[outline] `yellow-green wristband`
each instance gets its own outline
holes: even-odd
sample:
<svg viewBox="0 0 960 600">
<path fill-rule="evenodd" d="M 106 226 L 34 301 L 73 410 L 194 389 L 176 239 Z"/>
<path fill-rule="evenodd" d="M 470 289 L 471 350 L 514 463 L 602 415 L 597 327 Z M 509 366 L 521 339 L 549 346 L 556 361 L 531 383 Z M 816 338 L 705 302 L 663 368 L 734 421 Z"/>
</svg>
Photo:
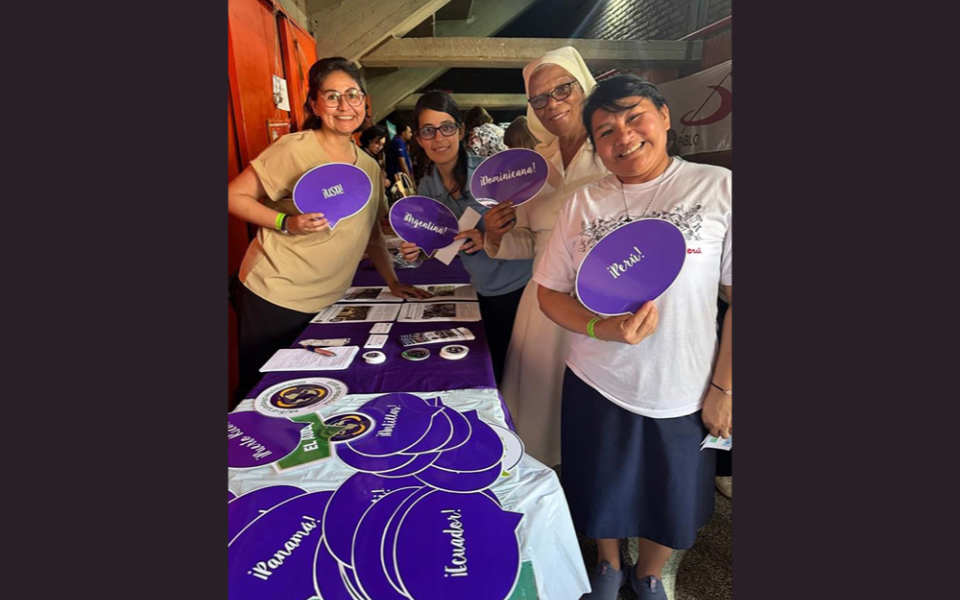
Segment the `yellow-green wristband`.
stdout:
<svg viewBox="0 0 960 600">
<path fill-rule="evenodd" d="M 590 337 L 594 339 L 598 339 L 595 334 L 594 330 L 595 324 L 602 319 L 599 317 L 595 317 L 588 323 L 587 328 L 587 333 Z"/>
<path fill-rule="evenodd" d="M 278 213 L 275 223 L 275 229 L 278 230 L 282 230 L 282 222 L 285 215 L 285 214 L 281 212 L 282 213 Z"/>
</svg>

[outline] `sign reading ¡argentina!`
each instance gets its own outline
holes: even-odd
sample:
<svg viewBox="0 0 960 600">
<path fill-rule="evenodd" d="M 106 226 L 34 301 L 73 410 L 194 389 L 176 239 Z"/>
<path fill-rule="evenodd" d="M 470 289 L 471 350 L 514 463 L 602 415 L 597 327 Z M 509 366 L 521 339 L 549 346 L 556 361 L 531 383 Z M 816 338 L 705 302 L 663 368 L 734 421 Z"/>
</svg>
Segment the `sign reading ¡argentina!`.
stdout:
<svg viewBox="0 0 960 600">
<path fill-rule="evenodd" d="M 549 171 L 546 160 L 537 152 L 527 149 L 518 148 L 505 150 L 489 157 L 480 164 L 472 176 L 470 186 L 472 195 L 482 204 L 491 206 L 504 202 L 511 201 L 515 206 L 522 204 L 535 197 L 546 183 Z"/>
<path fill-rule="evenodd" d="M 339 222 L 360 212 L 370 200 L 372 195 L 372 183 L 366 172 L 356 166 L 344 163 L 328 163 L 309 170 L 298 180 L 293 191 L 294 206 L 302 213 L 321 212 L 328 221 L 332 230 Z"/>
<path fill-rule="evenodd" d="M 604 315 L 621 315 L 637 311 L 644 302 L 655 300 L 669 288 L 681 271 L 686 254 L 686 243 L 682 232 L 670 222 L 658 219 L 642 219 L 627 224 L 609 233 L 588 252 L 579 267 L 576 280 L 577 295 L 581 303 L 591 311 Z"/>
<path fill-rule="evenodd" d="M 405 241 L 416 245 L 430 255 L 436 250 L 450 245 L 459 231 L 458 220 L 452 211 L 439 201 L 423 196 L 408 196 L 395 203 L 391 208 L 389 214 L 390 224 L 399 237 Z"/>
</svg>

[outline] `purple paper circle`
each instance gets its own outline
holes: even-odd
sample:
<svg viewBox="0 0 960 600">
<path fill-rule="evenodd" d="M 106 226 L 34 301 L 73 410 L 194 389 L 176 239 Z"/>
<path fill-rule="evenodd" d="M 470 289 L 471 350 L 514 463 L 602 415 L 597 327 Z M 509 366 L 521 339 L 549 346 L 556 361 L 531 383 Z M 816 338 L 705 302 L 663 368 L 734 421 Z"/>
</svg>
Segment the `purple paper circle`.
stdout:
<svg viewBox="0 0 960 600">
<path fill-rule="evenodd" d="M 416 443 L 402 452 L 409 454 L 433 452 L 437 451 L 449 442 L 453 433 L 453 425 L 450 418 L 447 414 L 449 409 L 441 409 L 432 414 L 429 428 L 425 435 Z"/>
<path fill-rule="evenodd" d="M 423 196 L 408 196 L 395 203 L 389 211 L 390 224 L 398 236 L 404 241 L 413 243 L 430 255 L 436 250 L 450 245 L 459 231 L 458 220 L 452 211 L 439 201 Z"/>
<path fill-rule="evenodd" d="M 356 473 L 341 484 L 332 497 L 323 516 L 323 535 L 331 552 L 338 561 L 350 564 L 353 539 L 356 528 L 365 511 L 380 498 L 391 491 L 406 488 L 420 488 L 422 483 L 412 477 L 404 479 L 387 479 L 366 473 Z"/>
<path fill-rule="evenodd" d="M 442 452 L 440 457 L 433 463 L 433 467 L 456 472 L 473 472 L 486 471 L 495 465 L 499 465 L 503 455 L 503 446 L 500 437 L 490 426 L 479 419 L 475 409 L 464 414 L 470 422 L 472 429 L 470 437 L 465 444 L 457 448 Z"/>
<path fill-rule="evenodd" d="M 398 454 L 382 457 L 373 457 L 362 455 L 350 449 L 349 444 L 341 444 L 334 446 L 335 456 L 348 466 L 364 473 L 377 474 L 391 471 L 410 464 L 417 459 L 417 455 L 404 455 Z"/>
<path fill-rule="evenodd" d="M 228 492 L 228 502 L 229 502 L 237 498 L 237 495 L 231 491 L 229 489 Z"/>
<path fill-rule="evenodd" d="M 591 311 L 604 315 L 621 315 L 636 312 L 644 302 L 656 299 L 668 289 L 680 273 L 686 256 L 686 241 L 681 231 L 669 221 L 650 218 L 631 222 L 609 233 L 587 252 L 578 270 L 576 281 L 577 295 L 581 303 Z"/>
<path fill-rule="evenodd" d="M 295 423 L 285 418 L 266 417 L 255 411 L 242 411 L 228 414 L 228 468 L 254 468 L 271 464 L 283 458 L 297 448 L 301 439 L 301 430 L 310 425 L 302 423 Z"/>
<path fill-rule="evenodd" d="M 396 570 L 395 545 L 397 532 L 403 516 L 412 505 L 423 496 L 434 491 L 431 487 L 421 487 L 406 498 L 400 506 L 388 520 L 383 536 L 380 556 L 387 577 L 394 589 L 406 594 L 402 587 Z"/>
<path fill-rule="evenodd" d="M 414 460 L 394 470 L 378 472 L 379 476 L 387 478 L 394 478 L 412 476 L 417 474 L 431 466 L 441 454 L 438 452 L 431 452 L 429 453 L 416 454 Z"/>
<path fill-rule="evenodd" d="M 341 565 L 331 554 L 324 538 L 318 546 L 314 563 L 314 583 L 317 594 L 325 600 L 355 600 L 354 596 L 349 592 L 341 569 Z"/>
<path fill-rule="evenodd" d="M 228 544 L 246 527 L 265 512 L 292 498 L 305 494 L 305 490 L 294 486 L 284 485 L 275 485 L 256 489 L 239 496 L 228 504 Z"/>
<path fill-rule="evenodd" d="M 228 550 L 228 574 L 229 596 L 231 600 L 250 600 L 268 598 L 275 600 L 300 600 L 311 597 L 314 591 L 312 574 L 318 544 L 322 537 L 321 522 L 323 513 L 332 492 L 325 491 L 305 494 L 281 503 L 258 518 L 230 543 Z"/>
<path fill-rule="evenodd" d="M 452 408 L 446 407 L 445 412 L 450 419 L 453 427 L 453 432 L 449 441 L 440 448 L 441 451 L 446 451 L 458 448 L 468 441 L 472 432 L 472 427 L 469 419 L 461 413 Z"/>
<path fill-rule="evenodd" d="M 366 172 L 356 166 L 344 163 L 328 163 L 309 170 L 298 180 L 293 191 L 293 201 L 298 210 L 302 213 L 321 212 L 328 221 L 332 230 L 339 222 L 360 212 L 370 200 L 372 193 L 372 184 Z"/>
<path fill-rule="evenodd" d="M 515 531 L 523 515 L 504 511 L 490 498 L 482 494 L 454 494 L 434 490 L 414 502 L 403 516 L 396 537 L 395 550 L 396 566 L 401 586 L 410 597 L 419 600 L 505 600 L 516 583 L 520 567 L 520 550 Z"/>
<path fill-rule="evenodd" d="M 500 462 L 485 471 L 473 472 L 456 472 L 430 467 L 415 474 L 416 479 L 433 488 L 455 493 L 465 493 L 480 492 L 489 488 L 495 483 L 502 473 L 502 466 Z"/>
<path fill-rule="evenodd" d="M 360 407 L 359 411 L 371 416 L 376 421 L 376 426 L 370 434 L 357 441 L 348 442 L 347 446 L 356 453 L 371 457 L 385 457 L 394 455 L 415 446 L 428 435 L 433 422 L 433 417 L 443 408 L 431 406 L 419 396 L 403 393 L 395 393 L 380 396 L 369 401 Z"/>
<path fill-rule="evenodd" d="M 389 521 L 405 500 L 420 488 L 409 488 L 395 491 L 380 499 L 365 512 L 357 528 L 353 548 L 352 563 L 362 592 L 371 599 L 384 600 L 405 600 L 406 596 L 397 589 L 387 576 L 381 553 L 386 528 Z"/>
<path fill-rule="evenodd" d="M 516 207 L 535 197 L 541 190 L 547 181 L 549 170 L 546 160 L 538 153 L 529 149 L 517 148 L 502 151 L 487 158 L 477 167 L 471 179 L 470 188 L 472 195 L 482 204 L 490 206 L 503 202 L 511 201 Z"/>
</svg>

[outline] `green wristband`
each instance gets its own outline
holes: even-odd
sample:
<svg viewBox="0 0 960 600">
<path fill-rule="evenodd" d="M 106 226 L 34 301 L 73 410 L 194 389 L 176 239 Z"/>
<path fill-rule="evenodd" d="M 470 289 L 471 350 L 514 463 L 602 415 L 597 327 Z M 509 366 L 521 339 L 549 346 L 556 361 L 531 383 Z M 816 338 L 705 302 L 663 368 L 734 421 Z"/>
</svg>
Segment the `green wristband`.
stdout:
<svg viewBox="0 0 960 600">
<path fill-rule="evenodd" d="M 275 229 L 278 230 L 282 230 L 282 221 L 285 215 L 284 213 L 278 213 L 278 214 L 275 221 Z"/>
<path fill-rule="evenodd" d="M 588 336 L 594 339 L 598 339 L 595 334 L 594 330 L 595 324 L 601 320 L 600 316 L 594 318 L 588 323 L 587 328 Z"/>
</svg>

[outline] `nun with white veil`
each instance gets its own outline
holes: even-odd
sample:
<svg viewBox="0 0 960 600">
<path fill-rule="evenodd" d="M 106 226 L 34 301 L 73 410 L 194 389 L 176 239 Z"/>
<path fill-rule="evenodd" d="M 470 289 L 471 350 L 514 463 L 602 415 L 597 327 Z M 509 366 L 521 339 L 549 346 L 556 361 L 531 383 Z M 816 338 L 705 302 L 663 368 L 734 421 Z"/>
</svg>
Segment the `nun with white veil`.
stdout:
<svg viewBox="0 0 960 600">
<path fill-rule="evenodd" d="M 534 259 L 534 272 L 547 246 L 558 214 L 566 198 L 578 188 L 606 176 L 609 172 L 595 155 L 582 120 L 582 108 L 586 97 L 594 88 L 596 82 L 576 49 L 566 46 L 546 53 L 522 69 L 528 101 L 527 117 L 530 130 L 541 143 L 534 149 L 546 159 L 549 166 L 548 179 L 542 191 L 532 200 L 517 208 L 508 203 L 498 205 L 484 214 L 486 232 L 484 247 L 489 256 L 498 259 Z M 560 404 L 565 363 L 569 347 L 569 333 L 545 316 L 539 308 L 536 284 L 532 279 L 527 285 L 521 298 L 507 355 L 501 390 L 527 454 L 550 466 L 560 463 Z M 516 227 L 515 215 L 518 209 L 526 213 L 530 227 Z"/>
</svg>

